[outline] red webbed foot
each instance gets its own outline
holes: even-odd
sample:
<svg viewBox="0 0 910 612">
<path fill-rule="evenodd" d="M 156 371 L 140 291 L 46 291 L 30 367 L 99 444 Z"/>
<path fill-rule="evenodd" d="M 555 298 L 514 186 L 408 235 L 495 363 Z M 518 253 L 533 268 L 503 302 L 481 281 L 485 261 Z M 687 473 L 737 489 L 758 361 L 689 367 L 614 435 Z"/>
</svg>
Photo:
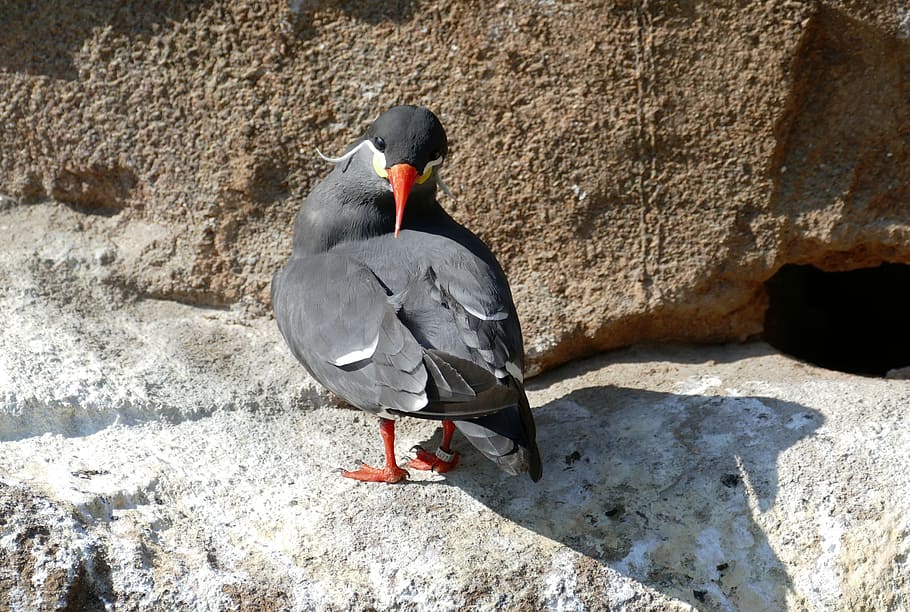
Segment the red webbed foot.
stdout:
<svg viewBox="0 0 910 612">
<path fill-rule="evenodd" d="M 457 452 L 446 452 L 441 449 L 437 449 L 436 453 L 431 453 L 418 446 L 411 449 L 416 452 L 416 458 L 407 463 L 407 467 L 417 470 L 432 471 L 439 473 L 445 473 L 455 468 L 459 460 L 460 456 Z"/>
<path fill-rule="evenodd" d="M 443 434 L 441 443 L 435 454 L 430 453 L 419 446 L 415 446 L 412 451 L 416 450 L 416 458 L 408 463 L 408 467 L 418 470 L 431 470 L 438 473 L 444 473 L 454 469 L 458 462 L 460 455 L 456 452 L 450 451 L 451 445 L 452 437 L 456 428 L 452 421 L 444 420 L 442 423 Z"/>
<path fill-rule="evenodd" d="M 373 467 L 363 463 L 360 468 L 354 471 L 342 470 L 342 476 L 352 479 L 365 482 L 374 482 L 397 483 L 407 479 L 409 473 L 396 465 L 379 468 Z"/>
<path fill-rule="evenodd" d="M 376 468 L 363 463 L 359 469 L 352 471 L 342 470 L 342 476 L 352 479 L 365 482 L 374 482 L 397 483 L 407 479 L 409 473 L 397 465 L 394 450 L 394 421 L 388 419 L 380 418 L 380 431 L 384 446 L 386 465 L 382 468 Z"/>
</svg>

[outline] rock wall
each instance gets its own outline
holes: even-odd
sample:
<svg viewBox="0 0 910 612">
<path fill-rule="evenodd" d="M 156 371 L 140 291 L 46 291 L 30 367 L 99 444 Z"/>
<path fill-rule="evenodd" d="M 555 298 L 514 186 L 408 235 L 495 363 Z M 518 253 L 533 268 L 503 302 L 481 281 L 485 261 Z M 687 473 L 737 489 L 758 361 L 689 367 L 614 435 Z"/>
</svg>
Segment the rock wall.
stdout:
<svg viewBox="0 0 910 612">
<path fill-rule="evenodd" d="M 714 341 L 747 337 L 762 331 L 765 281 L 784 263 L 810 263 L 836 269 L 910 260 L 908 233 L 908 72 L 910 49 L 907 9 L 896 0 L 809 2 L 761 1 L 732 6 L 725 2 L 471 2 L 406 0 L 394 3 L 352 2 L 41 2 L 11 1 L 0 9 L 5 34 L 0 44 L 0 191 L 22 204 L 51 198 L 90 216 L 117 219 L 105 235 L 117 244 L 112 261 L 124 286 L 140 295 L 206 305 L 247 303 L 264 313 L 270 276 L 289 251 L 293 216 L 311 185 L 329 170 L 314 151 L 337 152 L 385 108 L 404 101 L 429 105 L 442 117 L 453 143 L 445 174 L 457 198 L 446 205 L 493 245 L 512 277 L 533 368 L 545 367 L 581 354 L 644 340 Z"/>
</svg>

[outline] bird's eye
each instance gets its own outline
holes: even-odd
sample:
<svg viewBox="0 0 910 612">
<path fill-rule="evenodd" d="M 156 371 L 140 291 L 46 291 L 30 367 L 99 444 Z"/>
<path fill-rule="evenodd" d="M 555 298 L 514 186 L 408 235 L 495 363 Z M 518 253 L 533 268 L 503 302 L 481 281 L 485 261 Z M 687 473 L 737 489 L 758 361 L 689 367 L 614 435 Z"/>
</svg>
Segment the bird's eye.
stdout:
<svg viewBox="0 0 910 612">
<path fill-rule="evenodd" d="M 376 136 L 373 141 L 374 145 L 378 151 L 383 152 L 386 147 L 386 143 L 382 137 Z"/>
</svg>

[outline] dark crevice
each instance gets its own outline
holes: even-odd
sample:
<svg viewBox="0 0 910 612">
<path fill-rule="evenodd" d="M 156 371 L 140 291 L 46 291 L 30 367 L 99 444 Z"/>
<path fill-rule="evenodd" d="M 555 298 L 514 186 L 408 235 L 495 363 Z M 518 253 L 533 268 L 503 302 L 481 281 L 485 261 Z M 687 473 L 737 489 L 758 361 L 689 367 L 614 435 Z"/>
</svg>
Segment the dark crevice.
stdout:
<svg viewBox="0 0 910 612">
<path fill-rule="evenodd" d="M 876 267 L 842 272 L 826 272 L 810 265 L 786 265 L 765 284 L 769 299 L 769 306 L 765 316 L 764 339 L 778 349 L 800 359 L 825 368 L 864 375 L 883 376 L 890 370 L 910 366 L 910 265 L 887 263 Z"/>
</svg>

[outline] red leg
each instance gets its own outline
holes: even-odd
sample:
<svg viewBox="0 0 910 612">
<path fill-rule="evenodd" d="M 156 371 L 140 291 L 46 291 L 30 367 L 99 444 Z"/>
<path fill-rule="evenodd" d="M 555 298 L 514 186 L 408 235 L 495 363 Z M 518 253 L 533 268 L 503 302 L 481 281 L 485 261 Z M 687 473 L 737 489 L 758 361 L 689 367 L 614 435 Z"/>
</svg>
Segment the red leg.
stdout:
<svg viewBox="0 0 910 612">
<path fill-rule="evenodd" d="M 440 447 L 445 453 L 451 453 L 450 447 L 453 435 L 456 428 L 454 422 L 450 421 L 442 421 L 443 435 Z"/>
<path fill-rule="evenodd" d="M 357 470 L 353 471 L 343 471 L 342 476 L 361 481 L 395 483 L 402 481 L 408 476 L 407 471 L 399 467 L 395 458 L 394 437 L 394 420 L 380 418 L 380 433 L 383 439 L 385 455 L 385 468 L 377 468 L 364 464 Z"/>
<path fill-rule="evenodd" d="M 453 434 L 455 430 L 455 424 L 451 421 L 442 420 L 443 435 L 439 448 L 435 454 L 430 453 L 417 446 L 417 454 L 416 458 L 407 464 L 409 468 L 420 470 L 431 470 L 440 473 L 448 472 L 456 466 L 460 457 L 457 452 L 452 452 L 450 447 Z"/>
</svg>

